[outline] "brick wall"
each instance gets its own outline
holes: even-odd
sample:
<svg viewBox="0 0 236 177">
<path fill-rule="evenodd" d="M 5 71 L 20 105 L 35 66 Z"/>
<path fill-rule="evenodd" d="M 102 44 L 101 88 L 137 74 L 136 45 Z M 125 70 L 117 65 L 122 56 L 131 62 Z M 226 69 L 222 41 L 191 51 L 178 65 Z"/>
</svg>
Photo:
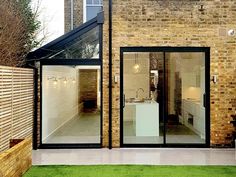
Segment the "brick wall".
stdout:
<svg viewBox="0 0 236 177">
<path fill-rule="evenodd" d="M 129 1 L 125 0 L 113 0 L 113 75 L 119 75 L 120 65 L 120 47 L 131 46 L 194 46 L 211 47 L 211 75 L 218 75 L 219 80 L 217 84 L 211 83 L 211 146 L 226 146 L 231 142 L 226 138 L 231 135 L 233 128 L 229 122 L 232 118 L 231 115 L 236 113 L 236 73 L 235 69 L 236 65 L 236 37 L 231 37 L 227 35 L 227 31 L 232 28 L 236 30 L 236 1 L 228 0 L 208 0 L 194 1 L 178 0 L 180 1 L 169 0 L 165 1 L 161 0 L 133 0 Z M 103 128 L 104 134 L 103 145 L 108 146 L 108 0 L 104 0 L 104 9 L 105 13 L 103 58 L 104 66 L 104 100 L 103 104 L 104 106 Z M 120 117 L 119 113 L 120 107 L 120 85 L 113 83 L 113 99 L 112 103 L 113 109 L 113 128 L 112 132 L 113 136 L 113 147 L 119 147 L 120 141 Z"/>
<path fill-rule="evenodd" d="M 3 177 L 21 177 L 32 165 L 32 142 L 31 138 L 27 138 L 6 151 L 0 153 L 0 176 Z"/>
<path fill-rule="evenodd" d="M 97 103 L 97 70 L 80 70 L 79 73 L 79 103 L 83 103 L 87 101 L 94 101 L 94 103 Z"/>
<path fill-rule="evenodd" d="M 105 19 L 103 27 L 103 104 L 102 102 L 103 106 L 103 134 L 102 143 L 103 147 L 108 147 L 109 143 L 109 131 L 108 133 L 109 127 L 109 60 L 109 49 L 108 42 L 109 38 L 108 29 L 108 18 L 109 20 L 108 11 L 108 0 L 103 0 L 104 16 Z M 113 111 L 113 115 L 114 117 L 114 113 Z M 118 118 L 117 116 L 116 119 Z"/>
<path fill-rule="evenodd" d="M 73 23 L 74 28 L 75 28 L 82 24 L 83 22 L 83 0 L 73 0 L 74 2 L 74 6 L 73 10 L 74 16 L 73 15 L 74 19 L 73 17 L 74 25 Z M 65 33 L 70 31 L 71 29 L 71 0 L 64 0 L 64 6 L 65 14 L 64 12 L 65 28 Z"/>
</svg>

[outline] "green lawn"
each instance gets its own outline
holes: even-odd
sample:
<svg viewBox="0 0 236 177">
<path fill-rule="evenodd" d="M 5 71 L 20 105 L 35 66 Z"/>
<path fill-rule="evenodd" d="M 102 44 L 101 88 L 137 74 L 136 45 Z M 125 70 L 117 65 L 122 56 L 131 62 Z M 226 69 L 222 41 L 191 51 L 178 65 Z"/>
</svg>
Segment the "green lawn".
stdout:
<svg viewBox="0 0 236 177">
<path fill-rule="evenodd" d="M 236 166 L 160 166 L 138 165 L 94 165 L 90 166 L 33 166 L 23 177 L 236 177 Z"/>
</svg>

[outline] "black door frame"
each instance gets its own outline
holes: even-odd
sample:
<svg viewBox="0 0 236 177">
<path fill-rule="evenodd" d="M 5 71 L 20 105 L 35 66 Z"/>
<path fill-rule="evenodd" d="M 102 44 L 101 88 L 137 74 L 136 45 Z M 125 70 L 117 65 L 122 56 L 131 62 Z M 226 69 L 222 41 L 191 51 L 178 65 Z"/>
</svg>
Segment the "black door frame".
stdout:
<svg viewBox="0 0 236 177">
<path fill-rule="evenodd" d="M 153 148 L 158 147 L 187 147 L 204 148 L 210 147 L 210 47 L 121 47 L 120 50 L 120 147 L 153 147 Z M 124 144 L 123 133 L 123 114 L 124 98 L 123 85 L 124 87 L 123 78 L 123 68 L 124 52 L 163 52 L 164 54 L 164 70 L 166 65 L 165 54 L 167 52 L 204 52 L 205 54 L 205 135 L 206 140 L 205 144 L 193 143 L 190 144 L 184 143 L 179 144 L 175 143 L 166 143 L 166 121 L 165 116 L 167 113 L 165 99 L 167 95 L 164 90 L 163 97 L 163 111 L 163 115 L 162 119 L 164 120 L 164 125 L 163 130 L 164 132 L 163 137 L 164 139 L 163 144 Z M 164 79 L 166 81 L 166 76 L 164 71 Z M 166 88 L 165 83 L 165 81 L 164 81 L 164 88 Z"/>
<path fill-rule="evenodd" d="M 70 149 L 77 148 L 75 149 L 82 148 L 100 148 L 102 147 L 103 127 L 103 85 L 103 67 L 102 60 L 98 59 L 85 59 L 87 60 L 79 59 L 45 59 L 40 61 L 40 133 L 39 148 L 42 149 Z M 42 89 L 43 85 L 42 82 L 43 66 L 54 66 L 52 65 L 63 66 L 69 66 L 73 65 L 80 66 L 89 66 L 87 65 L 94 66 L 100 66 L 100 73 L 101 81 L 100 79 L 101 94 L 101 98 L 100 103 L 101 107 L 100 118 L 100 143 L 43 143 L 42 140 L 42 93 Z"/>
</svg>

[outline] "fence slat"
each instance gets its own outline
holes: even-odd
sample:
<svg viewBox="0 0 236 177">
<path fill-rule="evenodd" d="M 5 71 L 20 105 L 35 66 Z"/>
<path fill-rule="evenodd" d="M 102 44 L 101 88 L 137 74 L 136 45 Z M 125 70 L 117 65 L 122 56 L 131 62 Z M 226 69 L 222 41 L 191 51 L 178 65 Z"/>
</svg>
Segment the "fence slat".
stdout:
<svg viewBox="0 0 236 177">
<path fill-rule="evenodd" d="M 5 150 L 9 148 L 9 140 L 14 139 L 32 137 L 33 111 L 33 107 L 34 103 L 33 99 L 34 91 L 34 73 L 32 69 L 24 68 L 9 67 L 5 66 L 0 66 L 0 152 Z"/>
</svg>

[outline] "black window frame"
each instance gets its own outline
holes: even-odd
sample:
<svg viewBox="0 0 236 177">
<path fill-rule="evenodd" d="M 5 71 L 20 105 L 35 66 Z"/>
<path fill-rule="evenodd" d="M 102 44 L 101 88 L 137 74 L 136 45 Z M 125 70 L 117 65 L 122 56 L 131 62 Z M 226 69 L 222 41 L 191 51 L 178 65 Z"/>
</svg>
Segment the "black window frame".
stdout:
<svg viewBox="0 0 236 177">
<path fill-rule="evenodd" d="M 121 47 L 120 50 L 120 147 L 123 148 L 145 148 L 168 147 L 177 147 L 204 148 L 209 148 L 210 146 L 210 47 L 171 47 L 167 46 L 157 47 L 147 47 L 141 46 L 143 47 L 137 47 L 133 46 L 131 47 Z M 180 143 L 182 144 L 174 143 L 166 143 L 166 120 L 164 116 L 166 116 L 166 105 L 165 100 L 166 94 L 164 90 L 163 96 L 163 100 L 164 106 L 163 111 L 164 113 L 162 118 L 164 121 L 164 134 L 163 136 L 164 140 L 162 144 L 140 144 L 124 143 L 124 137 L 123 130 L 124 132 L 123 121 L 123 111 L 124 93 L 123 89 L 124 85 L 123 72 L 123 67 L 124 53 L 127 52 L 163 52 L 164 54 L 164 68 L 166 64 L 165 57 L 165 53 L 182 52 L 182 53 L 187 52 L 204 52 L 205 54 L 205 109 L 206 107 L 205 114 L 205 135 L 206 139 L 204 144 L 196 143 Z M 164 73 L 164 77 L 166 80 L 165 71 Z M 164 88 L 166 88 L 165 85 L 164 83 Z"/>
<path fill-rule="evenodd" d="M 103 34 L 104 12 L 100 12 L 96 17 L 85 23 L 79 27 L 60 37 L 38 49 L 34 51 L 29 53 L 27 57 L 27 65 L 36 65 L 36 67 L 39 62 L 39 68 L 37 68 L 36 73 L 40 73 L 40 76 L 35 76 L 35 79 L 41 78 L 39 84 L 37 79 L 35 81 L 35 92 L 35 103 L 34 101 L 35 109 L 33 127 L 34 127 L 33 132 L 33 148 L 36 149 L 40 148 L 41 149 L 63 149 L 68 148 L 66 149 L 75 148 L 102 148 L 103 134 L 103 83 Z M 42 86 L 43 88 L 42 81 L 42 72 L 43 66 L 48 66 L 53 66 L 54 65 L 69 66 L 73 65 L 88 66 L 100 66 L 100 71 L 101 78 L 100 82 L 101 92 L 101 98 L 100 103 L 101 101 L 100 124 L 100 143 L 52 143 L 54 144 L 48 143 L 43 143 L 42 140 Z M 59 49 L 64 47 L 68 42 L 98 26 L 99 28 L 99 58 L 93 59 L 94 58 L 83 59 L 79 58 L 71 59 L 58 59 L 54 58 L 52 59 L 48 59 L 55 54 L 54 49 Z M 39 113 L 37 107 L 38 99 L 37 94 L 40 90 L 40 103 L 39 107 L 41 108 Z M 38 129 L 40 129 L 40 139 L 38 139 Z M 38 114 L 40 117 L 40 125 L 38 125 Z"/>
</svg>

